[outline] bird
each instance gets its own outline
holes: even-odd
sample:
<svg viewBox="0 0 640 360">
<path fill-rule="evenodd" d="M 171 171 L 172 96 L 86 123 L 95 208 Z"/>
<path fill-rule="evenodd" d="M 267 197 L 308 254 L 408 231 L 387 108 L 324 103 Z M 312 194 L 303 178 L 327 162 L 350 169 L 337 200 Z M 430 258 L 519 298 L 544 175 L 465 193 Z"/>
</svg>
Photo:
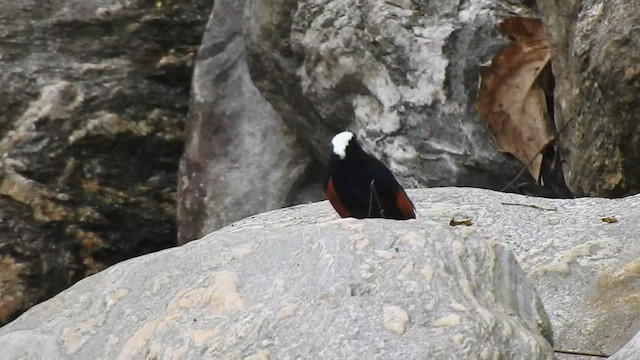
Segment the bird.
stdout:
<svg viewBox="0 0 640 360">
<path fill-rule="evenodd" d="M 382 162 L 363 150 L 353 133 L 349 131 L 344 131 L 335 135 L 331 141 L 332 149 L 324 180 L 324 188 L 326 196 L 341 218 L 351 217 L 359 219 L 368 218 L 382 218 L 399 220 L 416 219 L 415 207 L 403 188 L 398 182 L 392 173 Z"/>
</svg>

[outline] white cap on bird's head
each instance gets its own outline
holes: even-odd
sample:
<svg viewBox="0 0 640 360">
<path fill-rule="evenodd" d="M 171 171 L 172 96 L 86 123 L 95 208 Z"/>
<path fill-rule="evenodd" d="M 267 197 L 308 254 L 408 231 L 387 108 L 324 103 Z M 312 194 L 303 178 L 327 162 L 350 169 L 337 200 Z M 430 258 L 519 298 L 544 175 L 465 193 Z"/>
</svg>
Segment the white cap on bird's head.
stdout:
<svg viewBox="0 0 640 360">
<path fill-rule="evenodd" d="M 354 137 L 354 133 L 347 131 L 343 131 L 343 132 L 336 134 L 333 138 L 331 142 L 333 146 L 333 152 L 341 158 L 339 159 L 344 159 L 346 156 L 346 149 L 350 142 Z"/>
</svg>

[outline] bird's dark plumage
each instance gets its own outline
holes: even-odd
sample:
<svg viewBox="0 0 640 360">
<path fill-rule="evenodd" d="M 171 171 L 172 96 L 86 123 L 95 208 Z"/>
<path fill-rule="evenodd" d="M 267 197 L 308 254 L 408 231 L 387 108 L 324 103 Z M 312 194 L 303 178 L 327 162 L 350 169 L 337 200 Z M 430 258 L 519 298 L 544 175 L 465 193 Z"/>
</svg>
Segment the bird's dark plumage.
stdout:
<svg viewBox="0 0 640 360">
<path fill-rule="evenodd" d="M 384 218 L 402 220 L 416 218 L 413 204 L 404 190 L 387 167 L 377 159 L 367 153 L 361 148 L 353 134 L 345 131 L 336 135 L 332 141 L 333 148 L 327 170 L 325 181 L 325 192 L 332 205 L 341 217 L 370 218 Z"/>
</svg>

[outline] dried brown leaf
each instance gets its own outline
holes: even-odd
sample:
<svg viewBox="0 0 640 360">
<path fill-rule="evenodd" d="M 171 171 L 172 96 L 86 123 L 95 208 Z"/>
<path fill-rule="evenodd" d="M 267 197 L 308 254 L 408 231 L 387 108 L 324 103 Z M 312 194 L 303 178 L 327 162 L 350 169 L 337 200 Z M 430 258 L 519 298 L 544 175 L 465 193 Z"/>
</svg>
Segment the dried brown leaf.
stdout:
<svg viewBox="0 0 640 360">
<path fill-rule="evenodd" d="M 469 226 L 473 225 L 473 223 L 471 219 L 469 219 L 455 220 L 453 217 L 450 221 L 449 225 L 452 226 L 461 226 L 459 225 Z"/>
<path fill-rule="evenodd" d="M 477 103 L 478 111 L 485 121 L 496 142 L 498 149 L 512 154 L 526 165 L 535 157 L 537 158 L 529 165 L 528 169 L 532 176 L 537 179 L 540 172 L 542 157 L 539 152 L 554 136 L 548 117 L 545 93 L 537 82 L 538 77 L 550 60 L 549 44 L 544 33 L 541 20 L 513 17 L 502 22 L 499 26 L 501 32 L 515 41 L 500 50 L 489 63 L 480 67 L 480 82 Z"/>
</svg>

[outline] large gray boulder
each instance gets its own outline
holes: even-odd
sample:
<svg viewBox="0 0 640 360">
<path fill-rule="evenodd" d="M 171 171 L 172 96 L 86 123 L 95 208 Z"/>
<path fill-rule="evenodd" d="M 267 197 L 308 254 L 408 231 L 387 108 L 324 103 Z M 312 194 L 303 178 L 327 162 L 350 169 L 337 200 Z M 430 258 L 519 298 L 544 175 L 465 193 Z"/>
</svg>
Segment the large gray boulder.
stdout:
<svg viewBox="0 0 640 360">
<path fill-rule="evenodd" d="M 189 355 L 192 344 L 204 347 L 208 341 L 218 341 L 217 335 L 209 333 L 219 319 L 205 313 L 225 310 L 224 320 L 237 319 L 234 332 L 249 328 L 255 319 L 265 320 L 255 314 L 233 319 L 235 307 L 244 306 L 237 311 L 264 311 L 256 303 L 266 304 L 271 301 L 273 312 L 301 316 L 309 311 L 299 299 L 310 299 L 314 305 L 328 302 L 337 309 L 342 309 L 341 301 L 353 306 L 352 293 L 370 308 L 374 319 L 381 314 L 384 327 L 384 304 L 375 309 L 374 301 L 398 307 L 408 314 L 403 337 L 415 333 L 416 319 L 425 319 L 414 311 L 430 303 L 421 296 L 430 292 L 416 273 L 429 275 L 432 269 L 423 267 L 434 252 L 448 266 L 452 284 L 468 275 L 455 264 L 468 264 L 470 271 L 478 270 L 479 287 L 469 278 L 467 289 L 476 289 L 475 296 L 498 294 L 501 287 L 488 280 L 496 272 L 482 273 L 482 264 L 494 257 L 505 259 L 499 267 L 511 267 L 509 258 L 499 254 L 503 246 L 511 250 L 537 290 L 551 321 L 554 349 L 593 354 L 613 355 L 640 330 L 640 320 L 637 314 L 635 277 L 640 250 L 636 242 L 640 220 L 640 196 L 612 200 L 598 199 L 550 200 L 464 188 L 408 190 L 417 207 L 418 219 L 401 222 L 340 220 L 327 202 L 298 206 L 257 215 L 226 227 L 193 244 L 141 258 L 116 266 L 80 283 L 60 296 L 35 308 L 15 322 L 0 330 L 3 343 L 24 350 L 25 339 L 39 342 L 47 352 L 52 349 L 65 354 L 55 337 L 58 333 L 77 348 L 103 349 L 94 338 L 123 331 L 124 336 L 111 336 L 112 355 L 126 349 L 172 350 L 162 339 L 184 331 L 190 342 L 177 353 Z M 322 297 L 315 292 L 321 284 L 347 284 L 348 288 L 326 286 Z M 405 318 L 402 311 L 392 307 L 386 311 L 396 314 L 401 325 Z M 449 227 L 452 220 L 470 220 L 471 224 Z M 266 320 L 261 329 L 283 329 Z M 434 272 L 440 269 L 440 260 L 429 260 Z M 238 293 L 242 299 L 223 296 L 220 292 Z M 480 244 L 494 244 L 492 253 Z M 584 359 L 580 357 L 557 355 L 562 359 Z M 273 345 L 266 339 L 263 346 L 269 351 Z M 269 275 L 281 266 L 280 276 Z M 394 291 L 403 292 L 401 297 L 391 297 Z M 433 282 L 442 285 L 441 279 L 434 275 Z M 488 298 L 482 298 L 478 304 L 488 304 Z M 243 336 L 257 336 L 252 330 Z M 450 292 L 458 297 L 460 288 Z M 236 279 L 224 270 L 236 273 Z"/>
<path fill-rule="evenodd" d="M 554 347 L 559 350 L 596 354 L 612 355 L 630 340 L 640 329 L 640 320 L 635 299 L 638 289 L 635 279 L 640 250 L 637 240 L 640 235 L 637 225 L 640 221 L 640 196 L 612 200 L 608 199 L 585 198 L 568 200 L 554 200 L 491 192 L 477 189 L 446 188 L 424 190 L 411 194 L 420 216 L 440 223 L 470 218 L 474 225 L 457 227 L 462 234 L 477 234 L 503 243 L 514 252 L 520 264 L 533 282 L 551 319 L 554 335 Z"/>
<path fill-rule="evenodd" d="M 435 224 L 449 224 L 452 219 L 459 221 L 469 219 L 473 224 L 469 226 L 460 225 L 454 228 L 462 236 L 478 236 L 495 240 L 507 246 L 514 254 L 539 293 L 552 324 L 555 349 L 571 352 L 610 355 L 615 353 L 640 331 L 640 319 L 634 299 L 637 292 L 634 279 L 640 248 L 636 240 L 640 235 L 636 224 L 640 223 L 640 196 L 617 199 L 586 198 L 566 200 L 536 198 L 469 188 L 436 188 L 408 191 L 417 208 L 418 218 L 426 232 Z M 255 226 L 255 221 L 266 225 L 279 216 L 297 224 L 309 224 L 337 217 L 332 208 L 323 202 L 304 207 L 295 207 L 287 210 L 260 215 L 221 230 L 226 231 L 243 226 Z M 578 357 L 565 355 L 564 359 L 583 360 Z"/>
<path fill-rule="evenodd" d="M 242 12 L 246 1 L 222 0 L 216 1 L 200 47 L 194 70 L 189 117 L 187 118 L 185 151 L 181 161 L 178 191 L 178 242 L 183 243 L 196 239 L 214 230 L 251 215 L 305 201 L 321 199 L 321 189 L 319 185 L 306 192 L 300 189 L 314 164 L 310 152 L 300 144 L 294 132 L 281 120 L 280 116 L 262 96 L 252 83 L 248 73 L 242 36 Z"/>
<path fill-rule="evenodd" d="M 476 235 L 467 236 L 437 219 L 427 218 L 411 221 L 337 219 L 331 208 L 324 203 L 266 213 L 222 229 L 187 245 L 123 262 L 80 282 L 56 297 L 33 308 L 14 322 L 0 329 L 0 359 L 128 359 L 139 358 L 178 359 L 221 358 L 230 359 L 292 359 L 296 358 L 367 359 L 455 359 L 502 358 L 553 359 L 550 324 L 539 299 L 514 257 L 504 246 Z M 423 207 L 428 196 L 420 196 Z"/>
<path fill-rule="evenodd" d="M 376 0 L 356 3 L 342 0 L 248 0 L 245 12 L 244 30 L 250 73 L 257 87 L 304 143 L 309 145 L 319 160 L 327 160 L 329 152 L 329 140 L 334 132 L 349 128 L 359 136 L 364 147 L 386 162 L 403 183 L 410 187 L 441 185 L 462 185 L 500 189 L 514 176 L 521 165 L 512 158 L 497 151 L 492 139 L 475 109 L 479 65 L 490 59 L 508 40 L 496 32 L 496 24 L 514 13 L 529 14 L 528 1 L 507 1 L 503 0 L 418 2 Z"/>
<path fill-rule="evenodd" d="M 627 343 L 640 329 L 636 298 L 638 287 L 635 280 L 640 250 L 637 240 L 640 235 L 637 225 L 640 221 L 640 196 L 617 199 L 586 198 L 566 200 L 537 198 L 468 188 L 436 188 L 408 191 L 416 206 L 421 229 L 429 234 L 434 226 L 470 219 L 472 226 L 459 225 L 453 228 L 463 237 L 479 237 L 491 239 L 503 244 L 513 252 L 539 293 L 552 324 L 555 349 L 569 352 L 611 355 Z M 306 206 L 264 214 L 239 222 L 220 231 L 226 232 L 238 227 L 257 227 L 272 223 L 278 218 L 300 225 L 326 221 L 337 216 L 331 207 L 322 202 Z M 583 360 L 579 357 L 566 356 L 562 359 Z"/>
<path fill-rule="evenodd" d="M 0 236 L 0 325 L 40 301 L 50 297 L 84 277 L 122 260 L 175 245 L 175 193 L 179 160 L 183 146 L 183 122 L 187 112 L 193 58 L 211 7 L 211 1 L 201 0 L 184 2 L 103 0 L 95 1 L 73 0 L 47 1 L 13 0 L 0 2 Z"/>
<path fill-rule="evenodd" d="M 575 194 L 590 196 L 623 196 L 640 192 L 640 169 L 637 165 L 640 160 L 640 129 L 638 122 L 637 110 L 640 106 L 640 52 L 640 34 L 637 29 L 640 8 L 635 0 L 606 1 L 592 0 L 539 0 L 538 4 L 541 10 L 552 48 L 553 71 L 556 78 L 555 103 L 555 121 L 558 128 L 571 123 L 560 136 L 561 156 L 564 161 L 567 183 Z"/>
<path fill-rule="evenodd" d="M 441 254 L 435 245 L 450 249 L 451 243 L 462 244 L 461 250 L 477 249 L 479 256 L 485 252 L 482 239 L 490 239 L 510 249 L 536 288 L 551 320 L 554 348 L 571 352 L 613 355 L 640 331 L 640 320 L 637 315 L 636 286 L 637 260 L 640 256 L 637 225 L 640 221 L 640 196 L 612 200 L 598 199 L 550 200 L 465 188 L 439 188 L 407 191 L 417 207 L 418 219 L 404 222 L 340 220 L 327 202 L 293 207 L 254 216 L 221 229 L 203 240 L 181 248 L 151 255 L 111 268 L 79 284 L 64 294 L 37 308 L 1 330 L 3 344 L 14 344 L 13 349 L 22 349 L 25 339 L 39 342 L 44 347 L 54 344 L 57 330 L 72 342 L 96 349 L 90 333 L 103 334 L 99 329 L 121 321 L 118 331 L 128 326 L 128 321 L 137 321 L 133 330 L 125 330 L 126 340 L 120 336 L 111 338 L 114 353 L 121 351 L 117 344 L 132 338 L 129 348 L 136 349 L 144 339 L 151 339 L 156 327 L 178 333 L 174 325 L 162 319 L 180 311 L 188 312 L 191 326 L 201 331 L 190 337 L 205 344 L 214 316 L 208 316 L 206 325 L 195 325 L 203 321 L 204 307 L 215 308 L 216 301 L 227 298 L 215 295 L 215 289 L 233 289 L 241 295 L 248 283 L 255 292 L 258 283 L 265 288 L 260 299 L 269 299 L 267 291 L 278 291 L 272 298 L 279 299 L 302 281 L 311 289 L 332 274 L 335 283 L 348 283 L 354 294 L 375 295 L 407 312 L 409 320 L 405 325 L 405 334 L 413 334 L 416 316 L 409 304 L 390 300 L 392 291 L 402 288 L 403 296 L 413 300 L 428 292 L 422 282 L 403 273 L 406 268 L 410 275 L 425 268 L 416 256 L 430 257 L 424 249 L 434 251 L 451 265 L 451 254 Z M 266 280 L 267 275 L 243 276 L 239 269 L 251 268 L 258 271 L 251 261 L 257 261 L 261 268 L 292 267 L 290 278 L 284 275 Z M 356 272 L 380 280 L 375 287 L 357 276 L 358 281 L 346 281 L 348 270 L 338 271 L 338 266 L 349 269 L 356 261 L 373 261 Z M 266 248 L 246 245 L 242 237 L 253 234 L 255 244 L 270 245 L 273 252 L 282 241 L 294 251 L 274 253 L 269 259 L 257 257 Z M 238 281 L 216 286 L 214 273 L 230 269 L 238 274 Z M 278 303 L 277 311 L 300 313 L 286 307 L 299 303 Z M 237 322 L 237 332 L 254 321 L 248 316 Z M 459 221 L 470 219 L 470 226 L 460 225 L 447 230 L 452 219 Z M 336 287 L 328 297 L 336 307 L 341 308 Z M 208 305 L 197 305 L 195 310 L 188 310 L 201 295 L 206 297 Z M 171 320 L 191 332 L 179 314 Z M 151 290 L 127 285 L 136 282 L 150 284 Z M 558 355 L 559 359 L 582 360 L 586 357 Z M 317 268 L 309 264 L 312 254 L 325 254 L 315 259 Z M 417 309 L 431 302 L 412 300 Z M 146 317 L 158 320 L 145 328 L 143 324 Z M 486 282 L 488 274 L 479 272 L 477 276 Z M 350 295 L 343 294 L 348 304 L 353 304 Z M 453 265 L 451 274 L 463 274 Z M 233 309 L 233 297 L 224 302 Z M 181 302 L 181 310 L 168 305 Z M 296 240 L 287 241 L 287 234 L 291 234 Z M 371 314 L 379 316 L 381 306 Z M 190 344 L 181 350 L 189 354 Z M 104 294 L 99 295 L 99 287 L 105 287 Z M 129 292 L 139 300 L 129 300 Z M 439 266 L 437 260 L 430 266 Z M 61 316 L 52 315 L 64 311 Z"/>
<path fill-rule="evenodd" d="M 609 360 L 621 360 L 636 359 L 640 358 L 640 333 L 638 333 L 632 340 L 621 349 L 612 356 L 607 359 Z"/>
</svg>

